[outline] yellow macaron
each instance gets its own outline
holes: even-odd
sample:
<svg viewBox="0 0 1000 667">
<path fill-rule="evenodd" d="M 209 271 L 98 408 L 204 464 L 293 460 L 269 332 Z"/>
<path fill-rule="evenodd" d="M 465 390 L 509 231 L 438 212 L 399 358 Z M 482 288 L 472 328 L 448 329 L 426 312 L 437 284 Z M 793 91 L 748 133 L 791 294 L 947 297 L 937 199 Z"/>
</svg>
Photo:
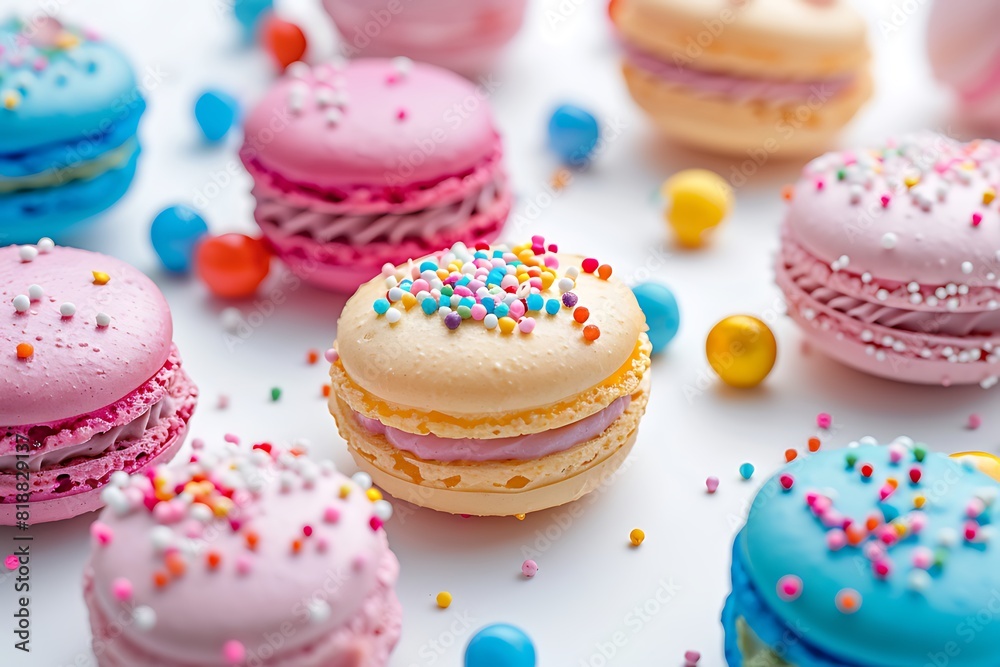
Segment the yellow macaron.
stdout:
<svg viewBox="0 0 1000 667">
<path fill-rule="evenodd" d="M 385 267 L 383 274 L 362 286 L 346 305 L 338 323 L 336 353 L 332 355 L 330 409 L 357 463 L 388 493 L 418 505 L 460 515 L 520 515 L 569 502 L 593 490 L 620 465 L 632 447 L 648 399 L 650 352 L 644 316 L 630 289 L 611 275 L 611 267 L 590 259 L 555 253 L 536 236 L 532 243 L 513 247 L 479 245 L 473 250 L 462 245 L 398 267 Z"/>
</svg>

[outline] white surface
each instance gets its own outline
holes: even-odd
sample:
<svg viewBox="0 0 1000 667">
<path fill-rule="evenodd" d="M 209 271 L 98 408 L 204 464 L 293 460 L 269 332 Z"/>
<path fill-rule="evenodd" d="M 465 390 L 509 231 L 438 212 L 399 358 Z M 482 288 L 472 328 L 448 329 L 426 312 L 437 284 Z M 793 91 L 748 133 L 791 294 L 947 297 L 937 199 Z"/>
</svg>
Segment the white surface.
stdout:
<svg viewBox="0 0 1000 667">
<path fill-rule="evenodd" d="M 660 279 L 674 288 L 682 308 L 682 331 L 667 353 L 655 360 L 652 400 L 634 455 L 614 485 L 572 506 L 514 520 L 470 520 L 400 507 L 387 528 L 403 567 L 399 591 L 405 610 L 405 632 L 391 667 L 461 666 L 463 647 L 475 627 L 502 620 L 517 623 L 534 637 L 543 667 L 680 665 L 685 649 L 699 649 L 706 667 L 722 666 L 720 611 L 727 591 L 730 541 L 761 478 L 781 465 L 784 448 L 804 446 L 820 410 L 834 414 L 833 445 L 870 433 L 884 439 L 905 432 L 943 450 L 997 449 L 996 395 L 972 387 L 946 390 L 899 385 L 863 376 L 801 349 L 800 336 L 790 322 L 778 316 L 782 299 L 773 284 L 771 264 L 782 207 L 778 188 L 797 174 L 797 165 L 767 164 L 739 190 L 736 210 L 713 247 L 682 255 L 670 249 L 654 193 L 664 178 L 681 167 L 708 166 L 730 176 L 733 164 L 659 145 L 625 93 L 601 1 L 547 0 L 535 3 L 528 24 L 497 74 L 493 102 L 507 142 L 509 164 L 520 198 L 506 238 L 518 240 L 539 232 L 568 249 L 597 256 L 631 279 Z M 174 310 L 177 342 L 203 397 L 191 431 L 211 441 L 230 431 L 250 441 L 310 439 L 318 455 L 354 470 L 319 394 L 326 369 L 303 362 L 308 348 L 325 349 L 332 340 L 342 299 L 305 288 L 290 290 L 276 279 L 277 303 L 248 339 L 229 345 L 216 315 L 226 305 L 209 299 L 196 282 L 163 277 L 146 239 L 151 217 L 171 202 L 198 203 L 215 232 L 252 229 L 249 181 L 235 161 L 236 137 L 226 148 L 199 147 L 190 113 L 196 92 L 217 85 L 251 104 L 272 78 L 265 55 L 241 48 L 225 0 L 174 0 L 159 3 L 106 0 L 61 0 L 64 16 L 93 24 L 129 51 L 150 87 L 139 180 L 129 196 L 78 243 L 120 256 L 149 272 L 160 282 Z M 29 657 L 12 650 L 13 579 L 0 574 L 0 665 L 94 666 L 79 582 L 88 544 L 89 517 L 33 529 L 32 587 L 33 651 Z M 879 94 L 847 134 L 844 143 L 863 144 L 912 128 L 946 128 L 947 96 L 931 83 L 921 49 L 927 2 L 869 2 L 878 70 Z M 728 391 L 711 378 L 703 353 L 704 336 L 716 320 L 733 313 L 754 313 L 776 322 L 780 361 L 764 387 L 752 392 Z M 621 129 L 594 165 L 559 196 L 549 197 L 545 185 L 557 165 L 543 147 L 547 113 L 563 100 L 577 101 Z M 286 14 L 308 20 L 315 46 L 328 53 L 330 30 L 311 0 L 283 4 Z M 523 580 L 519 567 L 527 555 L 537 560 L 541 570 L 534 580 Z M 759 477 L 741 483 L 736 469 L 743 460 L 756 463 Z M 433 597 L 444 588 L 455 594 L 451 610 L 437 610 Z M 648 538 L 639 550 L 627 547 L 630 529 L 642 526 Z M 973 410 L 985 415 L 983 429 L 970 433 L 963 426 Z M 710 474 L 723 480 L 717 496 L 706 496 L 703 481 Z M 623 645 L 604 662 L 600 650 L 617 637 Z M 12 530 L 0 530 L 0 553 L 10 552 Z M 232 397 L 228 411 L 214 407 L 220 392 Z M 268 400 L 271 386 L 284 388 L 279 404 Z M 39 6 L 32 0 L 16 0 L 22 9 Z M 885 34 L 876 20 L 897 28 Z"/>
</svg>

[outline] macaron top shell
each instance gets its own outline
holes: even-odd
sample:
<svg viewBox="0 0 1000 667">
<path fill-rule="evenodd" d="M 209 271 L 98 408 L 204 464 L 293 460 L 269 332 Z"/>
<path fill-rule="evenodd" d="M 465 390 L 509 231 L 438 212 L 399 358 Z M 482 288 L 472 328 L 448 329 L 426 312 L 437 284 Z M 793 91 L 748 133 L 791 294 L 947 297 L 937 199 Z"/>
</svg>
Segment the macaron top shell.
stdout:
<svg viewBox="0 0 1000 667">
<path fill-rule="evenodd" d="M 847 0 L 755 0 L 743 2 L 728 0 L 617 0 L 612 6 L 612 17 L 624 37 L 646 51 L 657 54 L 679 66 L 772 78 L 808 78 L 852 72 L 869 61 L 865 20 Z"/>
<path fill-rule="evenodd" d="M 590 310 L 585 325 L 575 321 L 572 308 L 561 305 L 554 316 L 543 311 L 524 314 L 535 321 L 531 333 L 502 333 L 499 328 L 490 329 L 472 317 L 452 331 L 438 313 L 427 315 L 419 303 L 404 311 L 400 320 L 393 324 L 373 310 L 373 302 L 386 296 L 386 279 L 383 275 L 363 285 L 346 305 L 339 320 L 337 344 L 341 362 L 353 382 L 379 399 L 424 411 L 435 411 L 450 415 L 502 414 L 542 407 L 567 399 L 607 380 L 634 356 L 641 335 L 646 329 L 644 316 L 629 287 L 612 276 L 609 281 L 581 271 L 570 291 L 576 296 L 576 305 Z M 558 253 L 559 276 L 571 267 L 580 268 L 582 257 Z M 562 299 L 558 281 L 540 295 L 545 301 Z M 599 327 L 601 337 L 591 342 L 581 333 L 586 324 Z M 427 258 L 413 262 L 419 267 Z"/>
<path fill-rule="evenodd" d="M 763 486 L 750 509 L 747 526 L 741 535 L 749 576 L 769 606 L 790 628 L 807 628 L 806 641 L 847 664 L 899 667 L 919 665 L 957 639 L 962 651 L 951 664 L 980 667 L 996 664 L 996 648 L 1000 643 L 1000 624 L 985 622 L 967 636 L 960 629 L 980 611 L 1000 607 L 1000 572 L 996 540 L 984 537 L 1000 488 L 991 477 L 938 453 L 927 453 L 923 460 L 909 439 L 900 439 L 890 446 L 865 445 L 841 450 L 826 450 L 796 460 Z M 849 519 L 864 538 L 855 546 L 847 542 L 842 527 Z M 870 533 L 865 527 L 870 520 L 879 526 Z M 923 509 L 915 509 L 915 498 L 923 498 Z M 967 529 L 978 532 L 972 540 L 966 537 Z M 782 475 L 793 485 L 784 491 Z M 873 469 L 869 479 L 864 476 L 867 464 Z"/>
<path fill-rule="evenodd" d="M 938 79 L 953 87 L 964 97 L 974 98 L 985 93 L 995 93 L 1000 87 L 1000 40 L 995 39 L 995 28 L 1000 18 L 1000 5 L 992 0 L 940 0 L 933 3 L 928 24 L 928 45 L 930 61 L 935 75 Z"/>
<path fill-rule="evenodd" d="M 0 24 L 0 153 L 13 153 L 90 136 L 97 137 L 144 105 L 132 67 L 120 51 L 89 32 L 65 26 L 51 17 L 37 17 L 28 24 L 14 18 Z"/>
<path fill-rule="evenodd" d="M 337 190 L 348 196 L 355 189 L 384 189 L 432 184 L 449 177 L 467 174 L 501 150 L 486 93 L 453 72 L 403 59 L 359 59 L 346 64 L 293 65 L 250 114 L 245 126 L 244 161 L 253 160 L 295 185 Z"/>
<path fill-rule="evenodd" d="M 963 144 L 943 136 L 929 133 L 909 137 L 874 150 L 853 150 L 826 154 L 807 165 L 794 189 L 785 222 L 788 235 L 821 261 L 841 264 L 841 270 L 860 275 L 868 273 L 877 280 L 933 286 L 996 287 L 1000 269 L 1000 201 L 995 200 L 1000 172 L 1000 144 L 989 140 Z"/>
<path fill-rule="evenodd" d="M 332 469 L 287 452 L 232 448 L 222 451 L 196 450 L 195 462 L 158 468 L 153 478 L 138 474 L 110 493 L 109 508 L 100 516 L 95 533 L 104 537 L 94 545 L 90 562 L 96 601 L 108 618 L 119 618 L 123 609 L 148 607 L 151 627 L 126 626 L 129 641 L 155 656 L 170 656 L 178 663 L 212 667 L 238 663 L 224 660 L 225 644 L 236 641 L 254 655 L 274 632 L 285 639 L 281 651 L 295 654 L 352 620 L 376 586 L 382 561 L 388 551 L 380 522 L 374 518 L 375 504 L 355 482 Z M 154 495 L 179 487 L 197 499 L 193 503 L 174 498 L 157 501 Z M 127 582 L 130 593 L 125 601 L 116 595 L 117 582 Z"/>
<path fill-rule="evenodd" d="M 21 258 L 22 247 L 9 246 L 0 250 L 0 426 L 44 424 L 92 412 L 119 400 L 153 377 L 166 363 L 172 344 L 172 322 L 170 310 L 160 291 L 150 279 L 126 263 L 111 257 L 68 247 L 57 247 L 39 253 L 29 262 Z M 18 358 L 17 347 L 24 342 L 34 349 L 29 358 Z M 31 304 L 26 312 L 18 312 L 15 302 L 19 296 L 28 298 Z M 41 287 L 41 298 L 33 301 L 32 286 Z M 100 326 L 99 313 L 110 317 L 107 326 Z"/>
</svg>

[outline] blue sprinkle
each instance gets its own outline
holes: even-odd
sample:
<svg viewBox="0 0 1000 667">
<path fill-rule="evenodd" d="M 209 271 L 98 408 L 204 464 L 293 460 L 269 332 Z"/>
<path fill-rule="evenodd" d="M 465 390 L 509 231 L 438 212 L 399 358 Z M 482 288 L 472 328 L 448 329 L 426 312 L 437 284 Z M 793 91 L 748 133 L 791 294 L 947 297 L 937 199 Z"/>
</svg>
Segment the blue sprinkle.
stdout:
<svg viewBox="0 0 1000 667">
<path fill-rule="evenodd" d="M 381 315 L 385 314 L 389 310 L 390 304 L 388 300 L 384 298 L 380 298 L 375 301 L 373 305 L 375 312 Z"/>
<path fill-rule="evenodd" d="M 550 315 L 554 315 L 558 313 L 561 307 L 561 302 L 557 299 L 551 298 L 546 301 L 545 306 L 545 311 Z"/>
<path fill-rule="evenodd" d="M 459 306 L 464 306 L 470 308 L 475 304 L 475 299 L 471 297 L 464 297 L 459 300 Z"/>
<path fill-rule="evenodd" d="M 568 165 L 581 165 L 588 161 L 599 140 L 600 128 L 597 120 L 589 111 L 573 105 L 562 105 L 553 112 L 548 125 L 549 144 L 551 149 Z"/>
<path fill-rule="evenodd" d="M 421 263 L 419 268 L 421 273 L 428 270 L 437 272 L 438 267 L 436 263 L 432 261 L 425 261 Z"/>
<path fill-rule="evenodd" d="M 399 283 L 398 287 L 404 291 L 410 291 L 410 287 L 412 287 L 412 280 L 406 279 Z"/>
<path fill-rule="evenodd" d="M 239 113 L 239 105 L 235 98 L 221 91 L 211 90 L 202 94 L 196 102 L 194 111 L 196 120 L 206 139 L 210 142 L 218 142 L 224 138 L 238 121 Z"/>
<path fill-rule="evenodd" d="M 494 250 L 493 253 L 493 258 L 502 258 L 504 253 L 500 250 Z"/>
<path fill-rule="evenodd" d="M 506 276 L 506 271 L 499 269 L 494 269 L 487 275 L 487 284 L 500 284 L 504 276 Z"/>
<path fill-rule="evenodd" d="M 892 522 L 900 516 L 900 512 L 899 509 L 892 505 L 887 503 L 881 503 L 880 506 L 882 512 L 886 523 Z"/>
<path fill-rule="evenodd" d="M 476 259 L 489 259 L 489 256 L 483 251 L 477 251 L 474 255 L 475 260 Z"/>
<path fill-rule="evenodd" d="M 426 297 L 421 303 L 421 307 L 424 313 L 428 315 L 434 315 L 437 311 L 438 305 L 433 297 Z"/>
<path fill-rule="evenodd" d="M 494 312 L 498 318 L 507 316 L 509 312 L 509 307 L 506 303 L 501 303 L 496 306 Z"/>
<path fill-rule="evenodd" d="M 496 304 L 494 300 L 490 298 L 482 300 L 482 304 L 486 309 L 487 313 L 494 313 Z"/>
<path fill-rule="evenodd" d="M 526 302 L 528 311 L 541 311 L 544 305 L 544 298 L 539 294 L 533 294 L 528 295 Z"/>
<path fill-rule="evenodd" d="M 466 275 L 461 278 L 457 283 L 457 285 L 461 286 L 465 286 L 466 285 L 470 282 L 472 278 L 470 276 Z"/>
<path fill-rule="evenodd" d="M 755 467 L 750 463 L 747 462 L 742 464 L 739 469 L 739 473 L 743 479 L 748 480 L 752 477 L 755 471 Z"/>
</svg>

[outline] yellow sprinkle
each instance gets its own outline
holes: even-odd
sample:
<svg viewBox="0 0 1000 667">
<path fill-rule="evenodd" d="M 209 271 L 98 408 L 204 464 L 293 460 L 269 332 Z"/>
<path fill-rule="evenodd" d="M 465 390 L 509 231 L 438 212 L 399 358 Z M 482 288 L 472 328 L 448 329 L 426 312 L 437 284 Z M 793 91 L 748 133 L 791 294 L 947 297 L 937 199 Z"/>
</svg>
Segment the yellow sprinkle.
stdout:
<svg viewBox="0 0 1000 667">
<path fill-rule="evenodd" d="M 523 243 L 513 246 L 511 250 L 515 255 L 519 255 L 523 251 L 531 248 L 531 243 Z"/>
<path fill-rule="evenodd" d="M 908 189 L 916 185 L 920 182 L 920 177 L 917 175 L 909 175 L 904 178 L 904 183 Z"/>
<path fill-rule="evenodd" d="M 55 46 L 60 49 L 68 49 L 76 47 L 80 44 L 80 39 L 75 35 L 69 32 L 63 31 L 56 37 Z"/>
<path fill-rule="evenodd" d="M 502 333 L 509 334 L 513 332 L 517 325 L 516 321 L 512 318 L 507 316 L 499 318 L 499 327 Z"/>
<path fill-rule="evenodd" d="M 351 492 L 351 488 L 349 484 L 345 484 L 340 487 L 339 495 L 341 499 L 345 499 L 349 496 Z"/>
<path fill-rule="evenodd" d="M 915 508 L 919 509 L 923 508 L 926 502 L 925 496 L 921 495 L 916 495 L 913 500 L 913 504 Z"/>
<path fill-rule="evenodd" d="M 4 107 L 8 110 L 13 110 L 19 106 L 22 98 L 18 92 L 14 91 L 6 91 L 3 95 L 3 101 Z"/>
<path fill-rule="evenodd" d="M 449 274 L 448 270 L 441 268 L 439 268 L 436 273 L 439 279 L 444 280 L 448 278 Z"/>
<path fill-rule="evenodd" d="M 93 283 L 97 285 L 105 285 L 112 279 L 107 273 L 98 271 L 93 271 Z"/>
<path fill-rule="evenodd" d="M 381 492 L 375 488 L 370 488 L 365 492 L 370 501 L 375 502 L 383 499 Z"/>
<path fill-rule="evenodd" d="M 164 489 L 157 489 L 155 492 L 155 496 L 158 500 L 163 501 L 168 501 L 174 499 L 174 494 L 168 490 Z"/>
<path fill-rule="evenodd" d="M 443 591 L 438 593 L 436 597 L 436 601 L 438 606 L 443 609 L 447 609 L 452 604 L 453 598 L 451 594 L 447 591 Z"/>
<path fill-rule="evenodd" d="M 555 280 L 555 276 L 553 274 L 548 272 L 544 272 L 540 277 L 542 282 L 542 286 L 543 290 L 549 289 Z"/>
<path fill-rule="evenodd" d="M 993 202 L 996 197 L 996 192 L 992 189 L 987 189 L 983 195 L 983 201 L 984 205 L 988 205 Z"/>
<path fill-rule="evenodd" d="M 222 518 L 226 517 L 232 510 L 234 506 L 233 501 L 225 497 L 223 497 L 216 500 L 213 508 L 215 516 Z"/>
<path fill-rule="evenodd" d="M 636 528 L 631 531 L 629 537 L 630 541 L 632 545 L 637 547 L 642 544 L 645 538 L 644 532 L 640 529 Z"/>
<path fill-rule="evenodd" d="M 412 293 L 408 292 L 404 292 L 402 299 L 402 302 L 405 309 L 408 310 L 413 307 L 417 303 L 417 299 Z"/>
<path fill-rule="evenodd" d="M 518 282 L 521 283 L 527 282 L 530 278 L 529 274 L 526 272 L 522 273 L 519 273 L 517 276 Z"/>
<path fill-rule="evenodd" d="M 524 521 L 526 517 L 526 515 L 522 513 L 520 514 L 515 514 L 515 518 L 520 521 Z"/>
<path fill-rule="evenodd" d="M 904 537 L 908 530 L 906 526 L 899 522 L 893 524 L 898 537 Z"/>
</svg>

